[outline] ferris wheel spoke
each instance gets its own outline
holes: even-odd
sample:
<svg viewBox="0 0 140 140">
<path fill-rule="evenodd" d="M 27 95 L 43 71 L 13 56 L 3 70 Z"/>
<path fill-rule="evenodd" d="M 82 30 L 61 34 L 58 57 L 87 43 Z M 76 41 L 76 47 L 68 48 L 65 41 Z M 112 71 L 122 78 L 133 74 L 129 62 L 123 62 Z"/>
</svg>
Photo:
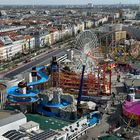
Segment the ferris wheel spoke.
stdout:
<svg viewBox="0 0 140 140">
<path fill-rule="evenodd" d="M 75 56 L 75 64 L 78 70 L 81 72 L 82 65 L 85 64 L 87 68 L 87 71 L 93 71 L 95 63 L 93 63 L 93 59 L 91 58 L 92 54 L 94 54 L 95 49 L 93 48 L 96 48 L 98 43 L 98 41 L 97 37 L 92 30 L 86 30 L 84 31 L 78 35 L 76 39 L 76 43 L 79 54 L 80 57 Z M 90 56 L 90 60 L 89 58 Z"/>
</svg>

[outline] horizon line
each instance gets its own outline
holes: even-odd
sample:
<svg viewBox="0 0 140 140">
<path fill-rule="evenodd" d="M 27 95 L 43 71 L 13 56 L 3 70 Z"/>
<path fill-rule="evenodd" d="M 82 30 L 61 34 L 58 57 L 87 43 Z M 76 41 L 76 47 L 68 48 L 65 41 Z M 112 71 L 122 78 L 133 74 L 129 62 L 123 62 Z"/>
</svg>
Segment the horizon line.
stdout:
<svg viewBox="0 0 140 140">
<path fill-rule="evenodd" d="M 33 6 L 31 5 L 40 6 L 69 6 L 67 5 L 72 6 L 85 6 L 89 4 L 0 4 L 0 6 L 14 6 L 12 5 L 17 6 L 21 5 L 24 6 Z M 114 4 L 94 4 L 91 6 L 102 5 L 136 5 L 139 3 L 130 4 L 132 3 L 118 3 Z"/>
</svg>

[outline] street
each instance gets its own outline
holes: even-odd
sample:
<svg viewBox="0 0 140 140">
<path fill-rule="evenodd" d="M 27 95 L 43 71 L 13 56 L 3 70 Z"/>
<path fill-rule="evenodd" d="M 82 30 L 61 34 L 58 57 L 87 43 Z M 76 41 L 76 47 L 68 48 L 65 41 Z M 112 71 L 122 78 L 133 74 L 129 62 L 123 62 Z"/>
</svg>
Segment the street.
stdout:
<svg viewBox="0 0 140 140">
<path fill-rule="evenodd" d="M 13 69 L 10 69 L 5 72 L 0 72 L 0 79 L 4 79 L 2 78 L 8 79 L 6 78 L 10 79 L 19 74 L 25 71 L 31 70 L 32 67 L 38 65 L 45 65 L 50 63 L 52 56 L 60 57 L 61 56 L 67 53 L 64 52 L 70 47 L 71 47 L 71 43 L 73 42 L 74 38 L 70 38 L 70 39 L 58 43 L 53 45 L 53 49 L 46 51 L 45 51 L 42 53 L 38 55 L 31 59 L 31 62 L 26 63 L 22 62 L 18 64 L 15 64 L 18 66 L 11 68 Z"/>
<path fill-rule="evenodd" d="M 30 69 L 34 66 L 38 65 L 42 65 L 47 64 L 51 61 L 52 57 L 52 56 L 56 56 L 58 57 L 64 55 L 66 52 L 65 53 L 66 49 L 56 49 L 58 50 L 54 50 L 54 51 L 43 55 L 39 57 L 35 60 L 23 65 L 22 66 L 15 69 L 11 71 L 6 73 L 7 74 L 3 74 L 3 77 L 6 78 L 10 78 L 10 79 L 15 76 L 21 73 Z"/>
</svg>

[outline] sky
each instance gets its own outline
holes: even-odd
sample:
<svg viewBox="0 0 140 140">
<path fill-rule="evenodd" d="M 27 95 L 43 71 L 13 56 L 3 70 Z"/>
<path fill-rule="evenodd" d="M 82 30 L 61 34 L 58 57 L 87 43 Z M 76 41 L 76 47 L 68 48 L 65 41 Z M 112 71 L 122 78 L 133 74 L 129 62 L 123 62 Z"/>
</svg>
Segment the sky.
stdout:
<svg viewBox="0 0 140 140">
<path fill-rule="evenodd" d="M 49 4 L 53 5 L 57 5 L 60 4 L 58 5 L 65 4 L 73 4 L 71 5 L 78 4 L 85 4 L 89 3 L 98 4 L 117 4 L 121 2 L 123 4 L 133 4 L 140 3 L 140 0 L 0 0 L 0 5 L 5 4 L 11 5 L 11 4 L 15 5 L 16 3 L 16 5 L 20 4 L 24 5 L 22 4 L 26 5 L 31 4 L 39 5 L 38 4 L 42 5 L 43 4 L 48 5 L 46 4 L 51 5 Z"/>
</svg>

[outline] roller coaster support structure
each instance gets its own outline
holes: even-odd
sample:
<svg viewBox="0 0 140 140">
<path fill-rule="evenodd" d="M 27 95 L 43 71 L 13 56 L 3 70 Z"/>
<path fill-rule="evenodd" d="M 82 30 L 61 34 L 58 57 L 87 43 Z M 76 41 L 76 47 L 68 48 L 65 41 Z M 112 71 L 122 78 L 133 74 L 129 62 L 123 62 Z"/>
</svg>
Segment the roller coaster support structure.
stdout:
<svg viewBox="0 0 140 140">
<path fill-rule="evenodd" d="M 77 110 L 79 107 L 80 103 L 83 92 L 83 87 L 84 75 L 85 69 L 85 65 L 83 65 L 81 78 L 80 83 L 80 87 L 77 101 Z"/>
</svg>

